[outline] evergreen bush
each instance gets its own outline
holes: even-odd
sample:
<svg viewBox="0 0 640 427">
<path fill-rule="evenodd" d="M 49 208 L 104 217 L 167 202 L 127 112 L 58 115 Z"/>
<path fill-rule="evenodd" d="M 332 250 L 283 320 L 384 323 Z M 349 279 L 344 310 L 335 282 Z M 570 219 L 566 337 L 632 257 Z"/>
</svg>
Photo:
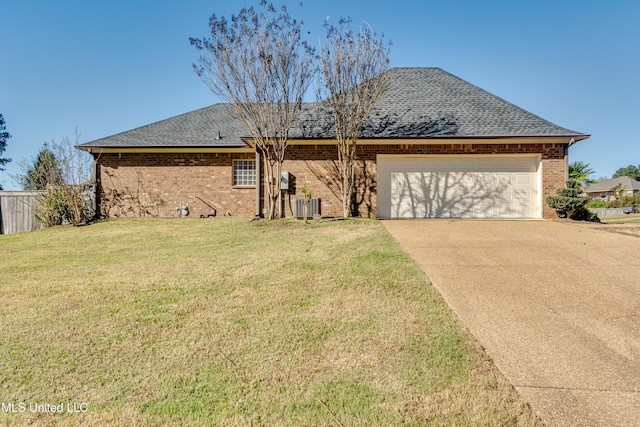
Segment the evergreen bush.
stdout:
<svg viewBox="0 0 640 427">
<path fill-rule="evenodd" d="M 569 218 L 575 220 L 599 221 L 598 216 L 585 209 L 589 199 L 581 195 L 583 191 L 578 182 L 573 179 L 571 179 L 566 182 L 566 187 L 557 190 L 557 195 L 547 197 L 547 204 L 556 211 L 557 215 L 561 218 Z"/>
</svg>

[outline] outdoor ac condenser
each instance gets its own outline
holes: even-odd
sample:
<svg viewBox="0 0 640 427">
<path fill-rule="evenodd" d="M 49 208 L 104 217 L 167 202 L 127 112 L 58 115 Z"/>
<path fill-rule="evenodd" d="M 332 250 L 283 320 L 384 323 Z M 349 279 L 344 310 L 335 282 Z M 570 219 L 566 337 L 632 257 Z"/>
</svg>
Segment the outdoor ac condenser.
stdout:
<svg viewBox="0 0 640 427">
<path fill-rule="evenodd" d="M 312 217 L 316 214 L 321 215 L 320 202 L 320 198 L 310 198 L 309 205 L 307 213 L 308 217 Z M 295 198 L 293 205 L 293 216 L 296 218 L 303 218 L 304 212 L 304 198 Z"/>
</svg>

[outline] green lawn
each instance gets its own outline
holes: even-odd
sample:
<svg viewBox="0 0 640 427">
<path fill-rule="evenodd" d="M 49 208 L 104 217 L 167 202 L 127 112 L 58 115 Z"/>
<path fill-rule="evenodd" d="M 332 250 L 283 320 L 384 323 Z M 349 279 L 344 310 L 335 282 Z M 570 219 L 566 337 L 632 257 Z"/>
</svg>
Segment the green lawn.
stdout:
<svg viewBox="0 0 640 427">
<path fill-rule="evenodd" d="M 537 420 L 432 288 L 425 277 L 377 221 L 359 220 L 308 224 L 287 221 L 257 222 L 236 219 L 178 220 L 133 219 L 101 222 L 87 227 L 64 227 L 1 237 L 0 336 L 0 425 L 315 425 L 354 426 L 391 425 L 537 425 Z M 29 410 L 36 404 L 64 405 L 87 412 L 56 414 Z M 25 404 L 25 412 L 8 413 L 10 402 L 16 410 Z"/>
<path fill-rule="evenodd" d="M 636 214 L 629 214 L 610 216 L 604 216 L 599 219 L 608 224 L 640 224 L 640 213 Z"/>
</svg>

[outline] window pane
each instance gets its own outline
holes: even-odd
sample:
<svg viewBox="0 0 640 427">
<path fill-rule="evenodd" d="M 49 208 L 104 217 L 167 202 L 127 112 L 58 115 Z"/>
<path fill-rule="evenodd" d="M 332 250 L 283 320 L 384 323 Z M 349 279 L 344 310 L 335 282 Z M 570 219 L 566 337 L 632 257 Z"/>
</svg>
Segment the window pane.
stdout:
<svg viewBox="0 0 640 427">
<path fill-rule="evenodd" d="M 256 166 L 255 161 L 251 160 L 237 160 L 233 162 L 233 186 L 256 186 Z"/>
</svg>

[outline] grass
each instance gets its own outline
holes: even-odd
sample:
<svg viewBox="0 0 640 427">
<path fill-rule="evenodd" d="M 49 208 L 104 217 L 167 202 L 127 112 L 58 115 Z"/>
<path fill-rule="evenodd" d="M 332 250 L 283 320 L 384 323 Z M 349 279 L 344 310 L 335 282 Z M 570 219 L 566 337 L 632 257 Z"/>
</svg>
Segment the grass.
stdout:
<svg viewBox="0 0 640 427">
<path fill-rule="evenodd" d="M 378 222 L 366 220 L 305 224 L 286 221 L 261 222 L 233 219 L 197 220 L 133 219 L 101 222 L 87 227 L 64 227 L 0 237 L 2 255 L 0 297 L 0 400 L 6 407 L 0 414 L 0 425 L 320 425 L 347 426 L 396 425 L 537 425 L 538 421 L 458 321 L 421 272 Z M 86 404 L 84 413 L 30 412 L 29 404 Z M 23 413 L 7 413 L 8 403 L 27 405 Z"/>
<path fill-rule="evenodd" d="M 601 217 L 602 221 L 608 224 L 640 224 L 640 213 L 638 214 L 629 214 L 609 216 L 605 216 Z"/>
<path fill-rule="evenodd" d="M 603 229 L 609 232 L 637 237 L 640 237 L 640 214 L 622 214 L 624 215 L 605 216 L 601 218 L 602 222 L 607 226 Z"/>
</svg>

